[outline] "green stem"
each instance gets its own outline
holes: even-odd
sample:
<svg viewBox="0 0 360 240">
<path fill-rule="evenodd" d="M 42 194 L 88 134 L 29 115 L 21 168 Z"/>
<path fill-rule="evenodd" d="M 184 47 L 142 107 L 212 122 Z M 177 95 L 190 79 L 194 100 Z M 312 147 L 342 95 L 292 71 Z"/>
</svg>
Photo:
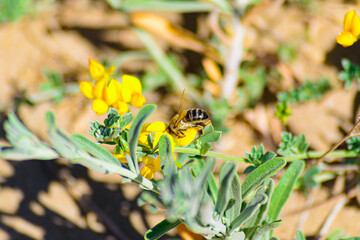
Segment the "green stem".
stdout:
<svg viewBox="0 0 360 240">
<path fill-rule="evenodd" d="M 237 157 L 237 156 L 220 153 L 211 151 L 209 151 L 205 154 L 201 156 L 203 156 L 214 157 L 223 159 L 228 160 L 240 162 L 245 162 L 245 159 L 241 157 Z M 183 147 L 175 147 L 175 152 L 188 154 L 195 155 L 200 155 L 200 150 L 196 149 L 187 148 Z"/>
<path fill-rule="evenodd" d="M 323 156 L 324 152 L 309 151 L 308 153 L 292 155 L 292 156 L 282 158 L 288 162 L 290 162 L 295 160 L 299 160 L 312 159 L 319 158 Z M 327 154 L 327 157 L 341 158 L 346 157 L 355 157 L 359 156 L 359 154 L 355 152 L 351 151 L 339 150 L 337 150 Z"/>
<path fill-rule="evenodd" d="M 319 158 L 325 153 L 323 152 L 309 151 L 308 153 L 292 155 L 287 157 L 282 158 L 288 162 L 291 162 L 295 160 L 299 160 L 312 159 Z M 220 153 L 218 152 L 208 151 L 205 155 L 201 155 L 202 156 L 214 157 L 238 162 L 245 162 L 245 159 L 237 156 Z M 327 157 L 341 158 L 348 157 L 355 157 L 359 156 L 359 154 L 352 151 L 338 150 L 332 152 L 327 155 Z M 196 149 L 181 147 L 175 147 L 175 152 L 188 154 L 195 155 L 200 155 L 200 154 L 200 150 Z"/>
</svg>

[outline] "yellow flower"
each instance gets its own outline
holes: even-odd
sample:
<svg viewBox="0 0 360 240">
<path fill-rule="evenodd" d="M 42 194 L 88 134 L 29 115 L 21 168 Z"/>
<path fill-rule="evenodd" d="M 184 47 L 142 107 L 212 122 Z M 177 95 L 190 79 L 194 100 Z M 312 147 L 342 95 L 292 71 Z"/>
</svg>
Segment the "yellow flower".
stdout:
<svg viewBox="0 0 360 240">
<path fill-rule="evenodd" d="M 197 128 L 190 128 L 183 132 L 185 136 L 185 137 L 180 138 L 176 137 L 174 137 L 174 142 L 176 146 L 186 146 L 193 142 L 196 136 L 198 131 Z"/>
<path fill-rule="evenodd" d="M 159 157 L 159 155 L 156 159 L 149 157 L 144 157 L 140 158 L 145 165 L 141 170 L 140 173 L 142 176 L 150 180 L 154 177 L 155 172 L 160 171 L 161 169 L 161 161 Z"/>
<path fill-rule="evenodd" d="M 117 110 L 120 115 L 121 115 L 129 111 L 129 104 L 138 108 L 141 108 L 145 102 L 145 98 L 142 94 L 142 87 L 139 79 L 133 76 L 127 75 L 123 75 L 121 83 L 115 79 L 111 78 L 110 75 L 114 73 L 115 66 L 112 66 L 107 69 L 101 64 L 92 59 L 89 59 L 89 70 L 92 77 L 95 81 L 95 83 L 84 81 L 80 82 L 79 87 L 84 96 L 90 99 L 95 99 L 92 105 L 92 109 L 99 115 L 106 113 L 112 107 Z"/>
<path fill-rule="evenodd" d="M 109 68 L 105 69 L 105 67 L 100 63 L 90 58 L 89 59 L 89 71 L 92 78 L 96 81 L 103 80 L 110 80 L 110 75 L 113 75 L 115 70 L 115 66 L 110 66 Z"/>
<path fill-rule="evenodd" d="M 156 121 L 152 123 L 145 123 L 142 127 L 138 140 L 138 143 L 142 145 L 147 147 L 152 150 L 149 145 L 148 139 L 148 135 L 152 133 L 153 141 L 153 148 L 157 145 L 161 137 L 164 133 L 170 137 L 174 161 L 176 158 L 174 152 L 174 146 L 186 146 L 190 144 L 195 138 L 197 133 L 197 128 L 189 128 L 188 130 L 184 131 L 185 137 L 181 138 L 173 137 L 166 131 L 167 126 L 164 122 Z M 154 173 L 161 170 L 161 161 L 159 155 L 156 159 L 148 156 L 145 156 L 138 159 L 145 165 L 141 170 L 140 174 L 144 177 L 150 180 L 154 177 Z M 117 154 L 113 153 L 114 156 L 122 162 L 127 163 L 125 157 L 125 153 L 121 154 Z"/>
<path fill-rule="evenodd" d="M 343 22 L 344 27 L 344 31 L 340 33 L 337 37 L 337 43 L 341 44 L 342 46 L 347 47 L 352 45 L 358 40 L 360 33 L 360 19 L 358 15 L 355 10 L 350 10 L 352 11 L 347 12 L 344 18 L 344 24 Z"/>
</svg>

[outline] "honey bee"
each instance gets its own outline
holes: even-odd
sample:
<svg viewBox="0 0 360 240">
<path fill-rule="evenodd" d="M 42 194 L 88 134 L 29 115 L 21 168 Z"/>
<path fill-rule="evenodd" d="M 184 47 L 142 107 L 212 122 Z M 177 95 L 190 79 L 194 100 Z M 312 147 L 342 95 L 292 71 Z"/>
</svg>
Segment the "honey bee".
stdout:
<svg viewBox="0 0 360 240">
<path fill-rule="evenodd" d="M 209 125 L 211 122 L 210 118 L 207 112 L 206 111 L 199 108 L 194 108 L 187 110 L 185 110 L 181 111 L 181 109 L 182 99 L 185 91 L 184 89 L 181 99 L 179 109 L 179 113 L 174 116 L 170 121 L 169 126 L 168 124 L 167 130 L 172 136 L 176 137 L 181 138 L 185 137 L 184 131 L 185 131 L 190 128 L 197 128 L 199 136 L 203 135 L 203 130 L 205 126 Z"/>
</svg>

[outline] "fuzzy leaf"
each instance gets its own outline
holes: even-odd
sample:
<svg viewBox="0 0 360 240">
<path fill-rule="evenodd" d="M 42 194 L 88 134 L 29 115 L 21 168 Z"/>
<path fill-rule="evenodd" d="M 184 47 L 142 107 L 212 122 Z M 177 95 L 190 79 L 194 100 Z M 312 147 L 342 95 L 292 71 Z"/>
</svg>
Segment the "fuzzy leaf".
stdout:
<svg viewBox="0 0 360 240">
<path fill-rule="evenodd" d="M 235 172 L 231 181 L 231 187 L 230 191 L 229 202 L 225 211 L 225 217 L 231 222 L 237 217 L 239 216 L 241 209 L 242 200 L 241 191 L 241 183 L 239 178 Z"/>
<path fill-rule="evenodd" d="M 144 107 L 143 107 L 137 115 L 130 129 L 129 136 L 129 145 L 131 157 L 131 161 L 129 163 L 128 161 L 129 167 L 130 169 L 134 169 L 135 173 L 139 174 L 139 166 L 138 166 L 136 153 L 137 141 L 140 134 L 141 128 L 147 118 L 156 110 L 156 106 L 154 105 L 148 105 Z"/>
<path fill-rule="evenodd" d="M 262 204 L 265 204 L 268 199 L 266 195 L 264 194 L 256 194 L 246 207 L 237 218 L 235 218 L 233 222 L 232 221 L 229 227 L 229 231 L 232 231 L 237 228 L 242 224 L 248 220 L 256 211 Z"/>
<path fill-rule="evenodd" d="M 159 153 L 161 162 L 164 167 L 163 166 L 164 178 L 165 178 L 170 180 L 177 172 L 176 166 L 173 157 L 171 143 L 170 139 L 168 135 L 164 134 L 165 135 L 162 135 L 159 141 Z"/>
<path fill-rule="evenodd" d="M 159 238 L 165 234 L 172 229 L 178 226 L 181 222 L 180 220 L 174 221 L 176 222 L 171 222 L 166 219 L 161 222 L 146 232 L 144 238 L 146 240 L 155 240 Z"/>
<path fill-rule="evenodd" d="M 218 219 L 222 217 L 225 210 L 229 202 L 229 200 L 231 188 L 232 179 L 236 172 L 236 167 L 235 163 L 231 162 L 225 162 L 222 166 L 220 170 L 219 181 L 219 192 L 215 207 L 215 215 L 216 213 L 215 219 Z"/>
<path fill-rule="evenodd" d="M 73 134 L 72 136 L 72 140 L 76 142 L 79 146 L 87 151 L 97 158 L 107 161 L 116 165 L 122 166 L 119 160 L 115 158 L 113 154 L 111 154 L 108 150 L 93 142 L 89 139 L 79 134 Z"/>
<path fill-rule="evenodd" d="M 269 219 L 269 221 L 273 221 L 277 220 L 281 210 L 290 196 L 291 193 L 299 177 L 305 166 L 305 162 L 301 160 L 295 160 L 289 167 L 286 171 L 284 175 L 280 180 L 277 186 L 274 191 L 273 195 L 271 199 L 268 215 Z"/>
<path fill-rule="evenodd" d="M 270 201 L 268 201 L 266 203 L 262 205 L 252 217 L 245 223 L 244 228 L 248 229 L 244 231 L 246 235 L 247 236 L 251 237 L 250 236 L 254 234 L 254 233 L 258 227 L 263 221 L 265 216 L 265 213 L 268 209 Z M 271 199 L 274 188 L 274 181 L 270 178 L 271 179 L 267 179 L 257 192 L 257 194 L 265 194 L 268 198 L 269 200 Z"/>
<path fill-rule="evenodd" d="M 283 222 L 280 220 L 269 223 L 266 223 L 264 224 L 256 230 L 252 238 L 252 240 L 257 240 L 261 239 L 262 236 L 272 230 L 281 225 L 282 225 Z"/>
<path fill-rule="evenodd" d="M 215 178 L 212 172 L 210 172 L 209 176 L 207 179 L 207 191 L 214 204 L 216 203 L 216 201 L 218 194 L 218 188 L 216 184 Z M 201 157 L 194 162 L 195 163 L 192 169 L 195 176 L 197 177 L 202 169 L 204 168 L 205 164 L 204 160 Z"/>
<path fill-rule="evenodd" d="M 252 190 L 253 190 L 258 186 L 262 184 L 266 179 L 273 175 L 278 171 L 285 166 L 286 162 L 283 159 L 279 158 L 274 158 L 270 160 L 261 165 L 256 169 L 249 174 L 245 180 L 242 186 L 242 199 L 244 200 Z"/>
</svg>

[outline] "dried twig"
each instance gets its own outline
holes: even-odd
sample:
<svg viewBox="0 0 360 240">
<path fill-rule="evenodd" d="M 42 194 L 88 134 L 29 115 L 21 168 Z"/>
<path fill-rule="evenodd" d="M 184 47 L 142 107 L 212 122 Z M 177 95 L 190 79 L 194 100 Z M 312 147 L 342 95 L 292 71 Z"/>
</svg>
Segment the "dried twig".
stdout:
<svg viewBox="0 0 360 240">
<path fill-rule="evenodd" d="M 238 77 L 239 67 L 242 59 L 243 45 L 243 41 L 245 33 L 245 30 L 240 21 L 240 17 L 234 15 L 233 23 L 235 34 L 231 46 L 229 50 L 229 56 L 225 64 L 225 71 L 223 84 L 222 89 L 223 89 L 222 93 L 222 97 L 227 99 L 231 98 L 235 88 L 238 83 Z"/>
</svg>

